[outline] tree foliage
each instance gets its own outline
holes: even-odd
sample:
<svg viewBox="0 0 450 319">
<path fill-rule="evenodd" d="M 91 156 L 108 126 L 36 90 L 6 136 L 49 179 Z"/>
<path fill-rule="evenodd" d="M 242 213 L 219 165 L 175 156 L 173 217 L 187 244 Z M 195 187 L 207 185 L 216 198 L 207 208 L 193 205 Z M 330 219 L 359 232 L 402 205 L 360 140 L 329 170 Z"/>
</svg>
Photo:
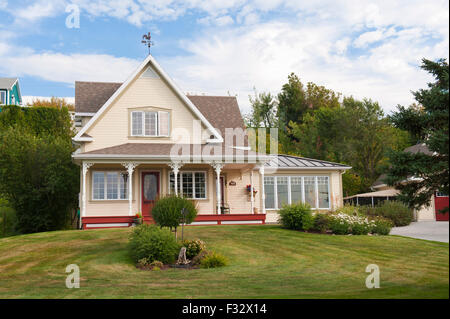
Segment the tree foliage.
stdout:
<svg viewBox="0 0 450 319">
<path fill-rule="evenodd" d="M 411 208 L 418 208 L 424 205 L 428 205 L 433 194 L 437 190 L 448 194 L 449 190 L 449 64 L 443 59 L 433 62 L 424 58 L 421 68 L 432 74 L 436 81 L 428 84 L 428 88 L 413 92 L 416 100 L 421 107 L 414 107 L 406 108 L 400 105 L 397 111 L 390 117 L 396 126 L 410 132 L 428 147 L 431 153 L 391 152 L 391 165 L 385 181 L 389 184 L 401 190 L 400 199 L 407 203 Z M 410 178 L 408 183 L 403 182 Z"/>
<path fill-rule="evenodd" d="M 55 108 L 58 109 L 66 108 L 71 111 L 72 111 L 76 110 L 74 104 L 68 102 L 66 99 L 57 97 L 52 97 L 49 99 L 43 99 L 37 98 L 33 99 L 31 103 L 27 103 L 28 106 L 39 107 Z"/>
<path fill-rule="evenodd" d="M 18 222 L 18 230 L 23 233 L 62 229 L 69 224 L 71 210 L 77 206 L 79 186 L 79 168 L 72 163 L 71 156 L 74 149 L 71 140 L 73 134 L 69 115 L 67 109 L 60 110 L 42 107 L 36 108 L 23 108 L 15 106 L 6 106 L 0 113 L 0 196 L 5 197 L 16 211 Z"/>
<path fill-rule="evenodd" d="M 180 196 L 170 195 L 165 197 L 158 199 L 153 208 L 151 213 L 153 218 L 158 225 L 162 227 L 167 227 L 176 229 L 184 220 L 184 223 L 188 224 L 192 223 L 197 215 L 197 210 L 193 202 Z M 181 212 L 184 207 L 186 213 L 184 219 Z"/>
</svg>

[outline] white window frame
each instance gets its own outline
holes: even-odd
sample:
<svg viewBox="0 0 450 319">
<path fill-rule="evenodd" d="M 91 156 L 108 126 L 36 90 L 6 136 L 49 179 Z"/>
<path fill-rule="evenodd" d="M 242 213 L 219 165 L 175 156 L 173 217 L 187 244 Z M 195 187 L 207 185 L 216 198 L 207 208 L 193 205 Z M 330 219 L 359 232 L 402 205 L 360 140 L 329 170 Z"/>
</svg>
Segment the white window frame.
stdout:
<svg viewBox="0 0 450 319">
<path fill-rule="evenodd" d="M 264 177 L 272 177 L 274 180 L 274 208 L 270 208 L 266 207 L 266 210 L 271 210 L 273 211 L 281 209 L 278 205 L 278 177 L 288 177 L 288 204 L 290 205 L 292 204 L 291 183 L 291 177 L 301 177 L 301 202 L 305 204 L 305 190 L 304 177 L 314 177 L 315 207 L 311 208 L 314 210 L 330 210 L 331 208 L 330 180 L 330 177 L 327 175 L 319 175 L 315 176 L 307 175 L 302 176 L 296 175 L 270 175 Z M 327 177 L 328 183 L 327 187 L 328 189 L 328 207 L 319 207 L 318 179 L 318 177 Z"/>
<path fill-rule="evenodd" d="M 129 182 L 127 178 L 126 187 L 127 192 L 126 190 L 125 198 L 120 198 L 120 174 L 124 174 L 128 175 L 128 172 L 122 170 L 118 171 L 100 170 L 93 170 L 91 174 L 91 200 L 94 201 L 127 201 L 129 197 Z M 107 188 L 108 190 L 107 181 L 107 174 L 109 173 L 117 173 L 118 175 L 117 192 L 117 198 L 115 199 L 108 199 L 107 196 Z M 98 199 L 94 198 L 94 173 L 103 173 L 104 179 L 104 192 L 103 197 L 102 199 Z"/>
<path fill-rule="evenodd" d="M 147 110 L 149 111 L 131 111 L 130 114 L 130 135 L 134 137 L 170 137 L 171 130 L 170 121 L 170 112 L 166 111 Z M 145 134 L 145 126 L 147 113 L 154 113 L 155 115 L 154 123 L 155 127 L 155 134 Z M 168 123 L 168 134 L 166 135 L 161 135 L 160 132 L 160 127 L 159 122 L 161 113 L 167 113 Z M 140 113 L 142 121 L 141 122 L 142 127 L 141 128 L 141 134 L 134 134 L 133 129 L 133 114 L 135 113 Z"/>
<path fill-rule="evenodd" d="M 0 105 L 6 105 L 7 103 L 8 96 L 7 91 L 1 90 L 0 91 Z M 4 93 L 4 104 L 1 98 L 1 94 L 2 96 Z"/>
<path fill-rule="evenodd" d="M 192 198 L 188 198 L 186 199 L 197 200 L 208 200 L 208 176 L 207 171 L 201 170 L 180 170 L 178 173 L 180 179 L 179 180 L 179 185 L 180 189 L 179 193 L 182 197 L 183 191 L 183 173 L 192 173 L 192 192 L 193 196 Z M 201 173 L 204 175 L 205 179 L 205 197 L 203 198 L 196 198 L 195 187 L 195 173 Z M 170 170 L 168 173 L 168 193 L 170 196 L 171 192 L 170 181 L 170 175 L 174 172 Z"/>
</svg>

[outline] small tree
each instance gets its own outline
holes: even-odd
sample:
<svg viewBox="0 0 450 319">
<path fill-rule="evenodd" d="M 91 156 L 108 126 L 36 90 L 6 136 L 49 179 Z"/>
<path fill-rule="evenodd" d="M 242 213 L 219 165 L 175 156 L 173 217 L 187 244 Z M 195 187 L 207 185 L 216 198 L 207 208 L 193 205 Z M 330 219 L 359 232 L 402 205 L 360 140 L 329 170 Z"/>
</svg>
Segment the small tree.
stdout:
<svg viewBox="0 0 450 319">
<path fill-rule="evenodd" d="M 391 165 L 385 180 L 388 184 L 394 186 L 401 191 L 399 199 L 406 203 L 412 208 L 418 208 L 424 205 L 429 205 L 432 196 L 436 190 L 446 193 L 449 193 L 449 65 L 443 58 L 435 62 L 423 59 L 422 68 L 434 76 L 435 81 L 428 84 L 428 89 L 421 89 L 413 93 L 417 102 L 422 107 L 413 106 L 409 108 L 399 106 L 398 111 L 391 116 L 392 120 L 397 127 L 408 131 L 426 145 L 430 153 L 392 152 L 390 161 Z M 406 183 L 402 182 L 411 177 L 417 178 Z M 444 210 L 448 211 L 448 207 Z"/>
<path fill-rule="evenodd" d="M 71 213 L 77 204 L 79 185 L 79 168 L 71 161 L 71 155 L 74 149 L 69 139 L 59 136 L 46 135 L 42 136 L 36 136 L 24 128 L 8 128 L 0 132 L 0 193 L 5 196 L 17 213 L 19 232 L 27 233 L 63 229 L 69 224 Z"/>
<path fill-rule="evenodd" d="M 162 227 L 169 227 L 170 229 L 174 228 L 176 233 L 178 225 L 183 222 L 187 224 L 192 223 L 197 215 L 197 210 L 193 202 L 182 197 L 174 195 L 170 195 L 162 198 L 158 200 L 152 210 L 152 214 L 153 218 L 158 225 Z M 183 207 L 185 210 L 185 217 L 182 213 Z"/>
</svg>

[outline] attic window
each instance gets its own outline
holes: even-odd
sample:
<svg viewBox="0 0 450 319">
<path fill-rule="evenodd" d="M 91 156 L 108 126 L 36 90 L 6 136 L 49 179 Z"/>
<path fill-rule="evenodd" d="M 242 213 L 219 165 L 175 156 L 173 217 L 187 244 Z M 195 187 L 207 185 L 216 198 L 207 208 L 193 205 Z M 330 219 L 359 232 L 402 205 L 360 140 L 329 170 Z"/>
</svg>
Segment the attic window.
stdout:
<svg viewBox="0 0 450 319">
<path fill-rule="evenodd" d="M 157 74 L 153 69 L 153 68 L 149 66 L 142 74 L 141 77 L 144 78 L 159 78 Z"/>
<path fill-rule="evenodd" d="M 131 136 L 162 137 L 166 137 L 170 135 L 170 116 L 169 112 L 159 111 L 132 111 L 131 114 Z"/>
</svg>

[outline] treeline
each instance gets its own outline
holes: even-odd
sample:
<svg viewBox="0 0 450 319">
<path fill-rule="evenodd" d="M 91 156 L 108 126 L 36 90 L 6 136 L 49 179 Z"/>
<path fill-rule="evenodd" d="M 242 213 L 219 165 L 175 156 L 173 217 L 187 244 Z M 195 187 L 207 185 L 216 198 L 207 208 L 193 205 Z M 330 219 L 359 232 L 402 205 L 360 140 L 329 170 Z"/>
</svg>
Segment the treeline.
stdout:
<svg viewBox="0 0 450 319">
<path fill-rule="evenodd" d="M 288 77 L 288 82 L 284 84 L 277 96 L 267 92 L 257 93 L 250 97 L 252 108 L 251 112 L 244 117 L 247 127 L 277 127 L 279 134 L 279 153 L 294 155 L 342 163 L 353 167 L 343 175 L 344 197 L 370 190 L 370 186 L 387 167 L 389 159 L 389 151 L 400 151 L 416 142 L 409 133 L 394 126 L 390 119 L 383 111 L 378 103 L 369 99 L 358 100 L 352 97 L 346 97 L 334 91 L 310 82 L 303 84 L 297 75 L 291 73 Z"/>
</svg>

